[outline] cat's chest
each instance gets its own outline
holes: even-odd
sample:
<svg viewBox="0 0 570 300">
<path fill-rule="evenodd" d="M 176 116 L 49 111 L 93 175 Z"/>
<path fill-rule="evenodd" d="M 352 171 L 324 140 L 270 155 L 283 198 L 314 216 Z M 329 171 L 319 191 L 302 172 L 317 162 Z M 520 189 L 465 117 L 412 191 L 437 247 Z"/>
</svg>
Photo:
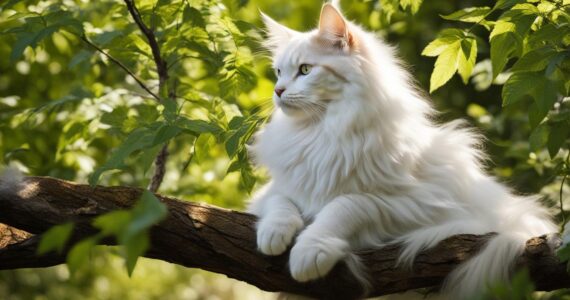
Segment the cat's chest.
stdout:
<svg viewBox="0 0 570 300">
<path fill-rule="evenodd" d="M 294 194 L 298 197 L 305 197 L 315 201 L 322 198 L 329 198 L 340 192 L 349 185 L 351 171 L 357 163 L 352 152 L 334 136 L 327 135 L 317 129 L 311 130 L 295 130 L 295 128 L 274 126 L 266 128 L 259 136 L 254 148 L 256 156 L 259 162 L 268 168 L 273 179 L 281 185 L 289 193 Z"/>
</svg>

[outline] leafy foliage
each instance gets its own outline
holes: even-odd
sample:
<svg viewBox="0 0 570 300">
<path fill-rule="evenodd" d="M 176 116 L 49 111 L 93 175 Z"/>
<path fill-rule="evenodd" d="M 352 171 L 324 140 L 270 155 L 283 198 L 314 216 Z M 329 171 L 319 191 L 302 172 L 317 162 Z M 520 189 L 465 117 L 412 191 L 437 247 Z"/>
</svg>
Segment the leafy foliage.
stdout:
<svg viewBox="0 0 570 300">
<path fill-rule="evenodd" d="M 549 153 L 553 159 L 569 135 L 566 129 L 570 124 L 570 118 L 547 117 L 551 111 L 552 117 L 567 113 L 568 105 L 565 100 L 570 94 L 570 65 L 568 65 L 570 38 L 570 16 L 567 3 L 563 1 L 498 1 L 493 8 L 487 7 L 475 7 L 465 8 L 443 17 L 444 19 L 471 23 L 476 23 L 468 29 L 449 29 L 441 32 L 439 38 L 430 43 L 424 50 L 423 55 L 438 57 L 431 77 L 430 93 L 446 83 L 456 71 L 467 85 L 476 61 L 478 37 L 471 32 L 476 25 L 484 27 L 489 33 L 490 54 L 492 69 L 492 78 L 496 78 L 505 68 L 510 60 L 514 61 L 507 73 L 508 78 L 502 90 L 503 106 L 513 105 L 531 97 L 532 101 L 529 117 L 530 124 L 534 130 L 530 138 L 531 151 L 536 151 L 548 144 Z M 499 15 L 495 20 L 491 20 L 491 15 Z M 548 32 L 550 39 L 543 39 Z"/>
</svg>

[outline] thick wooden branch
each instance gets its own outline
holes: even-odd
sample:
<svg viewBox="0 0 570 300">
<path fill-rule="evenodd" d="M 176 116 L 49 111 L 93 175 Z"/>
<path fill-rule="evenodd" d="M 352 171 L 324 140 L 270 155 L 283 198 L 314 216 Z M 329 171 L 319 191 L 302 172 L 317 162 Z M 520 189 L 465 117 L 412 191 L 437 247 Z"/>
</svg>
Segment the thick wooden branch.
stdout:
<svg viewBox="0 0 570 300">
<path fill-rule="evenodd" d="M 276 257 L 262 256 L 256 249 L 254 224 L 256 220 L 254 216 L 245 213 L 158 196 L 170 211 L 166 219 L 151 229 L 151 247 L 145 256 L 193 268 L 199 268 L 223 274 L 249 283 L 267 291 L 280 291 L 310 296 L 322 299 L 356 299 L 362 292 L 344 265 L 339 264 L 326 278 L 305 284 L 296 282 L 290 277 L 287 267 L 287 254 Z M 54 225 L 70 221 L 76 224 L 72 240 L 78 240 L 96 232 L 90 225 L 94 217 L 114 210 L 129 208 L 137 201 L 142 190 L 129 187 L 90 187 L 52 178 L 36 177 L 26 177 L 22 183 L 6 187 L 6 182 L 0 182 L 0 222 L 10 226 L 0 226 L 0 269 L 8 269 L 51 266 L 64 262 L 64 256 L 55 253 L 39 256 L 35 252 L 41 233 Z M 398 245 L 358 253 L 371 273 L 373 280 L 373 290 L 371 295 L 375 296 L 440 285 L 445 276 L 458 264 L 475 254 L 493 234 L 482 235 L 459 235 L 446 239 L 437 246 L 419 255 L 412 270 L 394 267 L 399 251 Z M 528 267 L 535 285 L 541 290 L 551 290 L 570 286 L 570 278 L 566 271 L 566 265 L 557 259 L 553 251 L 560 243 L 559 238 L 543 236 L 529 240 L 524 255 L 518 259 L 518 267 Z"/>
</svg>

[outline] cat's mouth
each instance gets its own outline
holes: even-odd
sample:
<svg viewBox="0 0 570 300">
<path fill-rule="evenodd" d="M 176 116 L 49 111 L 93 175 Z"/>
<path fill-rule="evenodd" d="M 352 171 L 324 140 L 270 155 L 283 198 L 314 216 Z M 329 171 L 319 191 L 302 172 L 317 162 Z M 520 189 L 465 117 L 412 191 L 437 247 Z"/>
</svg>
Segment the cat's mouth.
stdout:
<svg viewBox="0 0 570 300">
<path fill-rule="evenodd" d="M 296 110 L 300 109 L 299 103 L 298 105 L 297 103 L 290 101 L 284 100 L 280 100 L 279 99 L 278 104 L 282 109 Z"/>
</svg>

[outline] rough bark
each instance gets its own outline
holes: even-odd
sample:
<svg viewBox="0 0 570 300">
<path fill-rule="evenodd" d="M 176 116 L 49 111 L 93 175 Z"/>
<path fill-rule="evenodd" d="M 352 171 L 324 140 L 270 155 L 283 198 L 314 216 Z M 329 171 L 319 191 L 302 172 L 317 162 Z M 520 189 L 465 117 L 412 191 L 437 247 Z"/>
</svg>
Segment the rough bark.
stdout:
<svg viewBox="0 0 570 300">
<path fill-rule="evenodd" d="M 151 229 L 151 248 L 144 256 L 194 268 L 199 268 L 223 274 L 249 283 L 267 291 L 280 291 L 310 296 L 322 299 L 356 299 L 362 291 L 343 264 L 338 264 L 326 278 L 303 284 L 292 280 L 287 269 L 287 254 L 275 257 L 262 256 L 256 249 L 254 224 L 256 220 L 254 216 L 248 214 L 207 205 L 182 201 L 163 196 L 157 196 L 169 209 L 168 217 Z M 22 183 L 8 188 L 0 182 L 0 222 L 8 225 L 0 225 L 0 269 L 9 269 L 51 266 L 65 262 L 64 254 L 51 253 L 39 257 L 35 250 L 42 233 L 54 225 L 71 221 L 76 224 L 72 242 L 93 234 L 96 230 L 89 225 L 94 217 L 114 210 L 130 208 L 137 200 L 142 189 L 127 187 L 92 187 L 45 177 L 26 177 Z M 411 271 L 394 266 L 400 249 L 397 245 L 358 253 L 370 271 L 373 285 L 372 295 L 376 296 L 425 287 L 437 287 L 454 267 L 475 254 L 493 234 L 481 235 L 459 235 L 448 238 L 435 247 L 418 256 Z M 560 240 L 554 236 L 542 236 L 528 240 L 525 253 L 518 260 L 517 267 L 528 267 L 535 285 L 541 290 L 551 290 L 570 286 L 570 278 L 566 271 L 566 265 L 558 260 L 554 254 L 554 249 L 559 246 Z M 107 240 L 106 244 L 114 243 Z"/>
</svg>

